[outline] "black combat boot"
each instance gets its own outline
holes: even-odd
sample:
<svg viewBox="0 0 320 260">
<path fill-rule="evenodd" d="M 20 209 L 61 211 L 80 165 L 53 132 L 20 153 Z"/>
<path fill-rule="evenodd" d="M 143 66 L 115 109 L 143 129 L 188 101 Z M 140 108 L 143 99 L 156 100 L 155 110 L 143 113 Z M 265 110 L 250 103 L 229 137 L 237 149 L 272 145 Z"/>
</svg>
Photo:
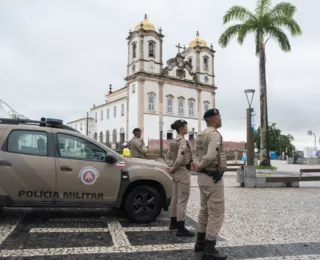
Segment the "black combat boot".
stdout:
<svg viewBox="0 0 320 260">
<path fill-rule="evenodd" d="M 226 260 L 228 256 L 220 254 L 216 249 L 215 247 L 216 245 L 216 241 L 212 241 L 206 240 L 202 259 L 205 260 Z"/>
<path fill-rule="evenodd" d="M 205 244 L 205 239 L 206 235 L 205 231 L 204 233 L 199 233 L 198 231 L 197 236 L 197 238 L 196 243 L 194 249 L 195 252 L 202 251 L 204 250 Z"/>
<path fill-rule="evenodd" d="M 185 221 L 177 221 L 178 230 L 177 231 L 176 235 L 179 236 L 193 237 L 195 235 L 194 232 L 190 231 L 189 230 L 185 228 Z"/>
<path fill-rule="evenodd" d="M 175 217 L 171 217 L 171 222 L 169 228 L 170 230 L 174 230 L 178 229 L 177 222 L 177 218 Z"/>
</svg>

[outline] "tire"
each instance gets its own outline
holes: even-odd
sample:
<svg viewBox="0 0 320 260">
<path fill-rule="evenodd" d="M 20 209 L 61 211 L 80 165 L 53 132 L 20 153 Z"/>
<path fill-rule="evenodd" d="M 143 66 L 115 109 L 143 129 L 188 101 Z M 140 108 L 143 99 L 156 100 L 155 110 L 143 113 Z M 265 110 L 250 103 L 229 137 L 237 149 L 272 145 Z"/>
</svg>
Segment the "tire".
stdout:
<svg viewBox="0 0 320 260">
<path fill-rule="evenodd" d="M 162 207 L 162 202 L 163 200 L 158 190 L 151 186 L 137 186 L 126 196 L 124 206 L 124 210 L 131 221 L 135 223 L 148 223 L 154 221 L 159 215 L 161 211 Z"/>
</svg>

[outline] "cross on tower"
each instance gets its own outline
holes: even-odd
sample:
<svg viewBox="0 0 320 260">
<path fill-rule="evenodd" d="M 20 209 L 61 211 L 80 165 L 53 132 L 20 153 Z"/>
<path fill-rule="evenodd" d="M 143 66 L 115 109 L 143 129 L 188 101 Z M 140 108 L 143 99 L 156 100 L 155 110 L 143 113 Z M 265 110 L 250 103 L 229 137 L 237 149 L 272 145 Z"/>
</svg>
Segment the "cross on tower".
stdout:
<svg viewBox="0 0 320 260">
<path fill-rule="evenodd" d="M 174 46 L 178 48 L 178 53 L 180 53 L 180 49 L 182 49 L 184 48 L 180 46 L 180 42 L 177 46 Z"/>
</svg>

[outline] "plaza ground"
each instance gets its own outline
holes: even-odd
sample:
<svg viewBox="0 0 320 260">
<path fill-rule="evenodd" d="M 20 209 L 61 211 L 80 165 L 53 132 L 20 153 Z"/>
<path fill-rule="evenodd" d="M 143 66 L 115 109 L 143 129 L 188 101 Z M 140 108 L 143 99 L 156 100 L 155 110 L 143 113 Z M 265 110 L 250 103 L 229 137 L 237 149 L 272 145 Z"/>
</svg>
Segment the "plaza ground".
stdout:
<svg viewBox="0 0 320 260">
<path fill-rule="evenodd" d="M 19 209 L 5 209 L 0 218 L 0 257 L 8 259 L 63 259 L 197 259 L 201 259 L 201 253 L 193 253 L 195 238 L 186 238 L 176 237 L 174 231 L 168 231 L 169 219 L 167 212 L 162 212 L 160 217 L 153 223 L 142 225 L 132 224 L 120 211 L 108 209 Z M 218 240 L 218 248 L 229 255 L 229 259 L 258 259 L 262 260 L 299 259 L 320 259 L 320 182 L 301 183 L 299 188 L 272 188 L 254 189 L 240 188 L 236 182 L 236 172 L 227 172 L 224 178 L 225 185 L 226 211 L 225 221 Z M 195 229 L 199 207 L 199 192 L 196 180 L 196 176 L 192 176 L 192 188 L 187 213 L 187 226 L 191 229 Z M 300 168 L 305 167 L 300 165 L 287 165 L 283 162 L 272 162 L 279 170 L 298 174 Z"/>
</svg>

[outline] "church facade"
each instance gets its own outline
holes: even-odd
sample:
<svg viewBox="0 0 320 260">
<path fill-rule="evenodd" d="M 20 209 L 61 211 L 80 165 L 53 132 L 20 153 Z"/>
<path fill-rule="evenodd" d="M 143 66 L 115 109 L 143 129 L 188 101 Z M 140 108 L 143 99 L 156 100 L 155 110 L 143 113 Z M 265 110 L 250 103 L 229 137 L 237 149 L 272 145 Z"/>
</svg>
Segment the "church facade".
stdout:
<svg viewBox="0 0 320 260">
<path fill-rule="evenodd" d="M 205 111 L 215 107 L 215 95 L 216 91 L 214 69 L 214 51 L 212 46 L 208 47 L 206 42 L 200 38 L 198 31 L 195 38 L 190 42 L 188 47 L 175 46 L 179 49 L 177 55 L 166 62 L 166 66 L 163 65 L 163 35 L 161 29 L 157 31 L 146 15 L 144 20 L 135 26 L 134 31 L 130 31 L 127 38 L 128 46 L 128 54 L 126 86 L 113 92 L 111 85 L 109 92 L 106 96 L 106 103 L 92 108 L 90 113 L 93 118 L 87 133 L 94 138 L 113 147 L 120 145 L 127 140 L 131 139 L 133 129 L 137 127 L 142 130 L 142 135 L 146 143 L 150 140 L 159 140 L 161 128 L 163 132 L 163 139 L 173 139 L 175 135 L 170 126 L 176 119 L 182 119 L 188 122 L 190 132 L 187 138 L 193 139 L 197 133 L 205 128 L 205 123 L 202 117 Z M 67 124 L 74 127 L 77 119 Z"/>
</svg>

